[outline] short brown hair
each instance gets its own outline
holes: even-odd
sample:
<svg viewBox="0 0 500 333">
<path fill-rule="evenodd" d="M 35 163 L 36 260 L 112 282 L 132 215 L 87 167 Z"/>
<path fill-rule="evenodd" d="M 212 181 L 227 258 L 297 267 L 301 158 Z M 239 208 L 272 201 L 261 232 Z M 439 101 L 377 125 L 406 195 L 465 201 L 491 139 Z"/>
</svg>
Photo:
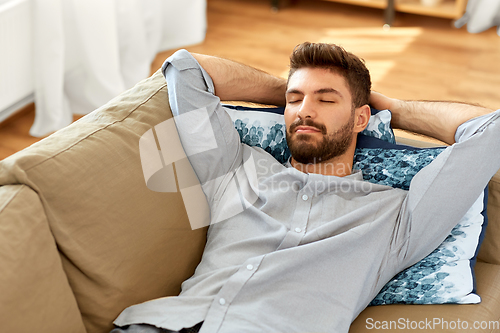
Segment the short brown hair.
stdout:
<svg viewBox="0 0 500 333">
<path fill-rule="evenodd" d="M 339 46 L 334 44 L 305 42 L 296 46 L 290 57 L 290 68 L 288 81 L 295 71 L 301 68 L 323 68 L 328 69 L 344 77 L 346 81 L 352 97 L 353 104 L 356 108 L 369 103 L 369 99 L 371 88 L 371 81 L 369 72 L 365 65 L 363 60 Z"/>
</svg>

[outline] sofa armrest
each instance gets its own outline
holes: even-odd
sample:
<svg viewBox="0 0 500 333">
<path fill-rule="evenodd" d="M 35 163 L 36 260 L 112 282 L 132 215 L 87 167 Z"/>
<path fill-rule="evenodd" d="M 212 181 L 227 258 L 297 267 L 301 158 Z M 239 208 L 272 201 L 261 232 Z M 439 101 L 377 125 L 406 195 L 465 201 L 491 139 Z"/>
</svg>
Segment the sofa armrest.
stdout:
<svg viewBox="0 0 500 333">
<path fill-rule="evenodd" d="M 41 203 L 38 194 L 25 185 L 9 185 L 0 187 L 0 323 L 3 332 L 86 332 L 75 298 L 70 287 L 65 273 Z"/>
<path fill-rule="evenodd" d="M 488 221 L 488 225 L 486 229 L 485 237 L 480 249 L 478 256 L 479 261 L 500 265 L 500 171 L 498 171 L 490 181 L 488 191 L 488 203 L 487 207 Z"/>
<path fill-rule="evenodd" d="M 143 134 L 158 124 L 172 117 L 168 102 L 168 90 L 162 74 L 158 72 L 71 125 L 0 162 L 0 184 L 25 184 L 37 192 L 61 257 L 63 267 L 83 318 L 83 322 L 88 332 L 102 333 L 111 331 L 113 320 L 128 306 L 156 298 L 179 294 L 182 281 L 191 276 L 200 260 L 206 238 L 206 227 L 192 231 L 180 192 L 158 193 L 147 188 L 141 165 L 139 142 Z"/>
</svg>

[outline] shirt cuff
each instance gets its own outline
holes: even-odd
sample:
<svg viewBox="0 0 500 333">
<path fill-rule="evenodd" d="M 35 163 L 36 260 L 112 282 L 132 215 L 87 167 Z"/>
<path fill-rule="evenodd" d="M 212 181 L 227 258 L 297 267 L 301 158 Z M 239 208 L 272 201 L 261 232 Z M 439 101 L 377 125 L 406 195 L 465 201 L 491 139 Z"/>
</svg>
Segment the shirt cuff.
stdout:
<svg viewBox="0 0 500 333">
<path fill-rule="evenodd" d="M 455 137 L 455 142 L 461 142 L 465 140 L 482 131 L 498 118 L 500 117 L 500 109 L 495 112 L 474 118 L 465 122 L 459 126 L 456 132 Z"/>
<path fill-rule="evenodd" d="M 210 76 L 192 55 L 191 53 L 184 49 L 176 51 L 173 55 L 166 59 L 162 66 L 162 72 L 168 83 L 170 76 L 172 79 L 180 73 L 184 72 L 188 70 L 197 70 L 201 71 L 204 80 L 207 87 L 207 91 L 215 95 L 215 87 L 211 77 Z M 177 71 L 169 71 L 167 70 L 170 65 L 177 69 Z"/>
</svg>

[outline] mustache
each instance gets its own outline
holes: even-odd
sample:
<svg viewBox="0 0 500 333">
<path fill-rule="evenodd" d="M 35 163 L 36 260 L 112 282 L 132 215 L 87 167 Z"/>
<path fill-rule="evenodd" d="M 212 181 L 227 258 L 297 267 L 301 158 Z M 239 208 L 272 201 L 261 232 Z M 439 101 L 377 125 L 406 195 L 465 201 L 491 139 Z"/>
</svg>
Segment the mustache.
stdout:
<svg viewBox="0 0 500 333">
<path fill-rule="evenodd" d="M 326 134 L 327 132 L 326 128 L 327 127 L 322 124 L 315 123 L 312 119 L 307 118 L 305 119 L 299 119 L 295 121 L 290 125 L 289 130 L 288 130 L 290 134 L 293 133 L 298 126 L 307 126 L 314 127 L 321 131 L 322 134 Z"/>
</svg>

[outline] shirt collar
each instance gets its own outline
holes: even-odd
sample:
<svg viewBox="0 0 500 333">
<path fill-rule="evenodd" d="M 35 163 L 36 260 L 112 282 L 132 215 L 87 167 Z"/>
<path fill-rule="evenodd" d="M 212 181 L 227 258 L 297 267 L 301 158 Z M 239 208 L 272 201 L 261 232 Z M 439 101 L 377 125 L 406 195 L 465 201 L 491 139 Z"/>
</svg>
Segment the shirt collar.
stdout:
<svg viewBox="0 0 500 333">
<path fill-rule="evenodd" d="M 354 168 L 353 167 L 352 173 L 349 175 L 344 177 L 349 178 L 356 180 L 362 181 L 363 179 L 362 171 L 360 169 Z M 294 168 L 291 164 L 291 157 L 289 157 L 287 161 L 283 164 L 286 168 Z"/>
</svg>

